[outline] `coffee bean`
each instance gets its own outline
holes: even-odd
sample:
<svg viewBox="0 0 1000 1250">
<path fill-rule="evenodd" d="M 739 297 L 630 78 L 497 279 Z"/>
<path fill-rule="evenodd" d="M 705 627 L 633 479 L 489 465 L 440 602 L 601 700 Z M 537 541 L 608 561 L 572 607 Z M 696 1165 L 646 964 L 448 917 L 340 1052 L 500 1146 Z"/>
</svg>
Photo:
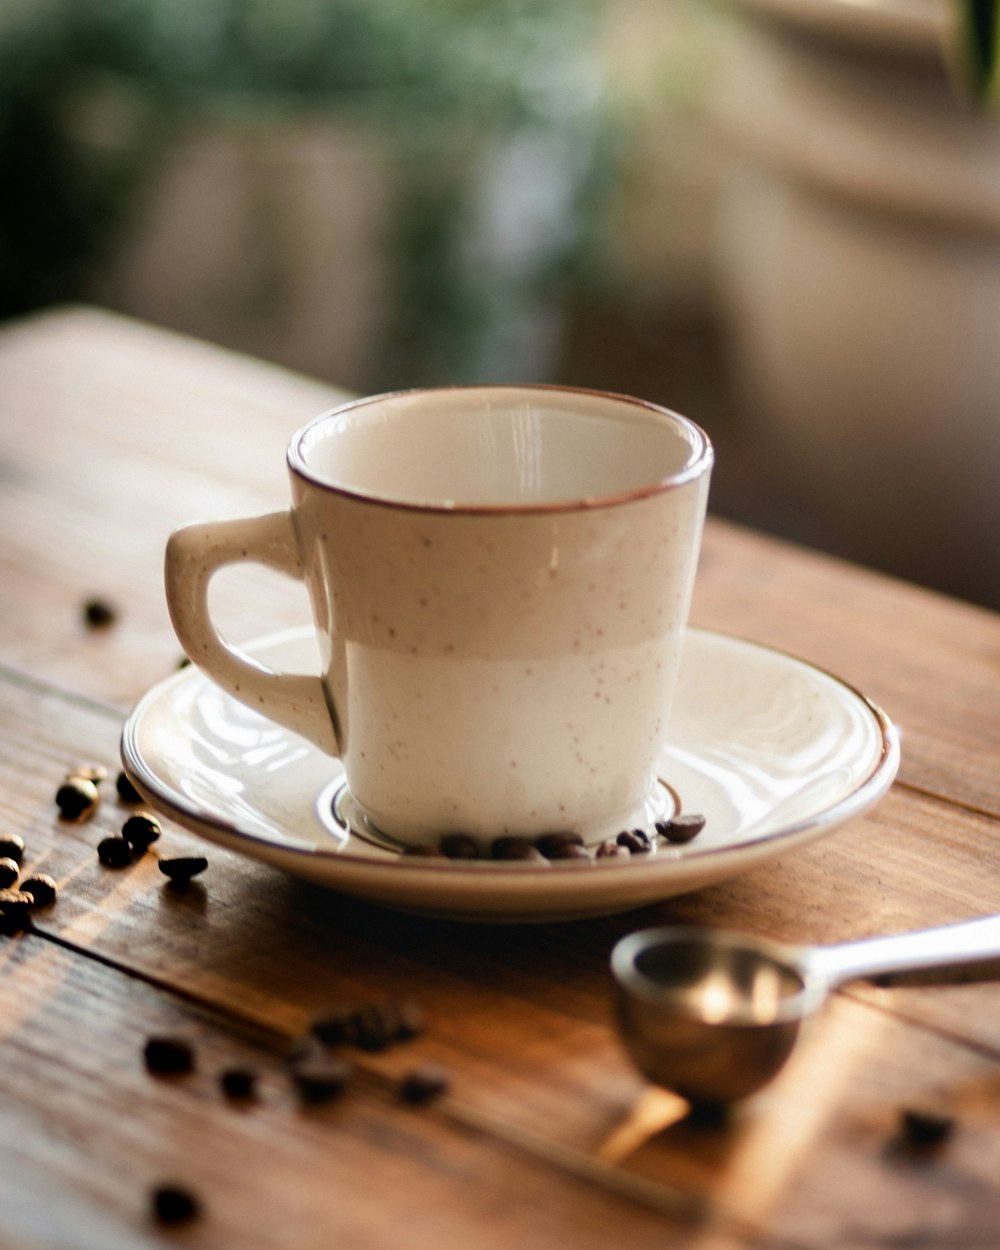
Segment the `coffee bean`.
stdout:
<svg viewBox="0 0 1000 1250">
<path fill-rule="evenodd" d="M 644 830 L 638 828 L 622 831 L 615 837 L 618 844 L 624 846 L 633 854 L 649 852 L 652 848 L 652 841 Z"/>
<path fill-rule="evenodd" d="M 57 894 L 57 885 L 53 878 L 47 874 L 37 873 L 23 880 L 20 887 L 22 892 L 31 896 L 35 908 L 47 907 L 55 901 Z"/>
<path fill-rule="evenodd" d="M 311 1105 L 320 1105 L 330 1101 L 342 1093 L 353 1076 L 353 1066 L 343 1058 L 327 1055 L 320 1055 L 296 1063 L 292 1069 L 292 1078 L 301 1099 Z"/>
<path fill-rule="evenodd" d="M 904 1143 L 913 1148 L 928 1149 L 942 1145 L 951 1135 L 954 1129 L 954 1121 L 949 1115 L 912 1109 L 905 1109 L 900 1116 L 900 1131 Z"/>
<path fill-rule="evenodd" d="M 30 910 L 33 903 L 32 896 L 15 889 L 2 889 L 0 893 L 0 935 L 13 936 L 26 932 L 31 926 Z"/>
<path fill-rule="evenodd" d="M 123 803 L 132 804 L 143 802 L 143 798 L 124 771 L 118 773 L 116 781 L 116 790 L 119 798 Z"/>
<path fill-rule="evenodd" d="M 99 764 L 80 764 L 67 774 L 67 779 L 80 779 L 89 781 L 96 785 L 105 780 L 108 774 L 107 768 Z"/>
<path fill-rule="evenodd" d="M 4 890 L 15 885 L 18 879 L 20 870 L 18 863 L 13 859 L 8 857 L 4 857 L 0 859 L 0 889 Z"/>
<path fill-rule="evenodd" d="M 0 857 L 12 860 L 17 866 L 22 862 L 25 850 L 25 844 L 23 838 L 16 834 L 0 835 Z"/>
<path fill-rule="evenodd" d="M 194 1192 L 187 1188 L 176 1184 L 160 1185 L 153 1191 L 151 1201 L 153 1216 L 158 1223 L 165 1225 L 174 1225 L 190 1221 L 198 1217 L 202 1211 L 200 1201 Z"/>
<path fill-rule="evenodd" d="M 107 628 L 117 620 L 117 610 L 111 603 L 101 598 L 95 597 L 86 601 L 83 606 L 83 615 L 84 621 L 88 628 L 95 629 Z"/>
<path fill-rule="evenodd" d="M 345 1004 L 336 1004 L 313 1019 L 310 1026 L 311 1033 L 325 1045 L 332 1046 L 352 1041 L 356 1033 L 357 1012 L 355 1007 Z"/>
<path fill-rule="evenodd" d="M 132 862 L 132 852 L 131 848 L 124 838 L 118 835 L 110 835 L 99 842 L 97 851 L 100 862 L 106 867 L 119 868 L 126 866 Z"/>
<path fill-rule="evenodd" d="M 180 886 L 186 885 L 192 878 L 206 870 L 209 864 L 205 857 L 197 856 L 189 856 L 159 860 L 159 870 L 170 879 L 172 884 Z"/>
<path fill-rule="evenodd" d="M 446 1093 L 450 1087 L 450 1078 L 446 1069 L 439 1065 L 431 1063 L 425 1063 L 413 1069 L 404 1075 L 399 1086 L 399 1095 L 404 1101 L 418 1105 L 425 1104 Z"/>
<path fill-rule="evenodd" d="M 547 862 L 542 853 L 527 839 L 510 836 L 505 836 L 496 839 L 492 844 L 490 850 L 491 857 L 496 860 L 509 861 L 517 860 Z"/>
<path fill-rule="evenodd" d="M 705 826 L 706 820 L 702 814 L 690 814 L 684 815 L 678 814 L 669 820 L 656 822 L 655 831 L 668 841 L 675 844 L 685 844 L 689 842 L 699 834 Z"/>
<path fill-rule="evenodd" d="M 124 822 L 121 832 L 122 836 L 138 854 L 144 853 L 152 843 L 161 836 L 161 826 L 154 816 L 144 813 L 140 813 L 130 817 Z"/>
<path fill-rule="evenodd" d="M 370 1052 L 382 1051 L 398 1038 L 399 1022 L 398 1009 L 392 1001 L 368 1004 L 358 1009 L 355 1017 L 353 1043 L 363 1050 Z"/>
<path fill-rule="evenodd" d="M 144 1047 L 144 1061 L 149 1072 L 158 1075 L 168 1075 L 185 1074 L 193 1071 L 195 1065 L 193 1049 L 189 1043 L 180 1038 L 162 1036 L 149 1038 Z"/>
<path fill-rule="evenodd" d="M 253 1070 L 241 1067 L 234 1067 L 224 1070 L 220 1075 L 219 1081 L 221 1089 L 227 1098 L 239 1101 L 249 1101 L 255 1099 L 257 1091 L 257 1075 Z"/>
<path fill-rule="evenodd" d="M 55 801 L 62 819 L 72 821 L 82 821 L 88 819 L 96 811 L 99 801 L 99 793 L 96 785 L 93 781 L 80 777 L 70 777 L 56 790 Z"/>
<path fill-rule="evenodd" d="M 447 858 L 454 859 L 471 860 L 480 858 L 480 848 L 478 844 L 471 836 L 461 833 L 447 834 L 440 839 L 439 846 L 441 851 Z"/>
<path fill-rule="evenodd" d="M 535 839 L 534 846 L 547 858 L 565 858 L 565 848 L 571 846 L 583 848 L 583 838 L 579 833 L 569 831 L 565 832 L 555 832 L 542 835 Z"/>
<path fill-rule="evenodd" d="M 598 859 L 620 858 L 623 859 L 630 858 L 631 852 L 628 846 L 614 838 L 608 838 L 597 847 L 595 854 Z"/>
</svg>

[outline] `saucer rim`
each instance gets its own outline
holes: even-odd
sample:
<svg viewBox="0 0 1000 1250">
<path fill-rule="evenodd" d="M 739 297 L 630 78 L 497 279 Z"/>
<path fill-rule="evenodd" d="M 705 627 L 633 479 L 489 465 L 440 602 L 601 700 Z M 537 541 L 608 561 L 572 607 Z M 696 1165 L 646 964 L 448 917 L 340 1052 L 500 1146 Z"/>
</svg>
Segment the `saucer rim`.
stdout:
<svg viewBox="0 0 1000 1250">
<path fill-rule="evenodd" d="M 128 714 L 121 733 L 120 752 L 124 771 L 149 804 L 183 826 L 239 852 L 248 844 L 265 849 L 269 859 L 301 860 L 303 864 L 330 863 L 378 873 L 401 871 L 418 875 L 457 876 L 522 879 L 543 874 L 551 882 L 553 875 L 593 870 L 596 865 L 602 874 L 647 873 L 654 867 L 695 865 L 710 857 L 713 861 L 737 859 L 745 852 L 779 841 L 790 846 L 818 837 L 869 809 L 889 789 L 898 771 L 900 759 L 899 733 L 893 721 L 878 703 L 855 686 L 821 665 L 744 636 L 692 626 L 686 632 L 752 648 L 808 668 L 834 683 L 866 709 L 876 727 L 881 747 L 870 771 L 848 793 L 824 809 L 763 834 L 746 836 L 722 846 L 693 843 L 662 847 L 652 855 L 601 861 L 558 860 L 539 865 L 515 861 L 470 861 L 387 855 L 383 858 L 351 852 L 350 844 L 340 851 L 295 841 L 293 832 L 286 843 L 254 833 L 163 790 L 163 784 L 143 757 L 135 738 L 147 707 L 163 698 L 174 687 L 193 680 L 212 680 L 194 665 L 186 666 L 150 687 Z M 253 639 L 245 648 L 249 653 L 311 637 L 311 626 L 298 626 Z M 331 889 L 342 884 L 331 880 Z"/>
</svg>

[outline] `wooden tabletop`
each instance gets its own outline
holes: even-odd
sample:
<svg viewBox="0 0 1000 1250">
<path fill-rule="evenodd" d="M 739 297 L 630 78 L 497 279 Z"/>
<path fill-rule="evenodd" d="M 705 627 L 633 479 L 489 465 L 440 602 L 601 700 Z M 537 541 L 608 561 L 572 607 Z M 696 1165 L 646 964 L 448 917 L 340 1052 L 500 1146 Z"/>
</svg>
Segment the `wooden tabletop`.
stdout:
<svg viewBox="0 0 1000 1250">
<path fill-rule="evenodd" d="M 626 1059 L 612 1021 L 607 955 L 623 933 L 660 921 L 731 927 L 795 942 L 823 943 L 965 919 L 1000 906 L 1000 616 L 710 519 L 692 621 L 789 651 L 836 673 L 883 705 L 901 729 L 899 780 L 870 814 L 729 882 L 620 916 L 543 925 L 474 925 L 402 915 L 299 882 L 259 862 L 213 847 L 168 821 L 154 850 L 118 872 L 101 865 L 95 848 L 128 817 L 114 790 L 122 721 L 141 694 L 176 669 L 181 655 L 163 603 L 162 554 L 169 531 L 188 520 L 276 510 L 288 500 L 283 453 L 290 434 L 337 398 L 327 386 L 99 311 L 71 308 L 8 325 L 0 333 L 0 833 L 24 838 L 23 870 L 50 873 L 60 892 L 23 935 L 0 937 L 0 1247 L 118 1249 L 178 1243 L 218 1250 L 264 1247 L 666 1247 L 991 1248 L 1000 1245 L 1000 981 L 849 986 L 814 1020 L 789 1064 L 771 1085 L 725 1117 L 688 1114 L 676 1098 L 648 1087 Z M 315 1018 L 333 1005 L 406 1000 L 419 1004 L 426 1026 L 418 1036 L 379 1050 L 349 1049 L 353 1075 L 335 1100 L 306 1103 L 287 1058 Z M 255 569 L 217 579 L 217 614 L 235 639 L 305 621 L 302 590 Z M 53 797 L 67 771 L 89 762 L 109 769 L 96 815 L 80 824 L 60 819 Z M 146 1069 L 147 1040 L 180 1037 L 195 1055 L 193 1072 L 164 1078 Z M 429 1063 L 448 1073 L 449 1091 L 420 1106 L 400 1096 L 402 1078 Z M 185 893 L 167 887 L 156 858 L 205 853 L 210 867 Z M 196 1195 L 198 1213 L 173 1226 L 154 1218 L 153 1193 L 172 1184 Z M 256 1074 L 255 1099 L 227 1098 L 219 1077 L 233 1067 Z M 111 623 L 89 627 L 82 609 L 95 598 L 115 609 Z M 921 1146 L 904 1129 L 937 1117 L 941 1139 Z"/>
</svg>

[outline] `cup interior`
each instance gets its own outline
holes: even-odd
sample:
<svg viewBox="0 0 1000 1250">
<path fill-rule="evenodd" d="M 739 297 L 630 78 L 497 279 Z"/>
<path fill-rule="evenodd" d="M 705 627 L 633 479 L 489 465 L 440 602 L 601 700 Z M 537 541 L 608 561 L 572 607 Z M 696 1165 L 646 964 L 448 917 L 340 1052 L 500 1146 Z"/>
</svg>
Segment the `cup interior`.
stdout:
<svg viewBox="0 0 1000 1250">
<path fill-rule="evenodd" d="M 624 397 L 560 388 L 499 386 L 413 391 L 363 400 L 319 417 L 294 439 L 288 455 L 292 468 L 320 485 L 383 501 L 438 508 L 507 509 L 570 506 L 586 502 L 607 502 L 655 492 L 697 476 L 712 458 L 708 439 L 694 423 L 663 408 Z"/>
</svg>

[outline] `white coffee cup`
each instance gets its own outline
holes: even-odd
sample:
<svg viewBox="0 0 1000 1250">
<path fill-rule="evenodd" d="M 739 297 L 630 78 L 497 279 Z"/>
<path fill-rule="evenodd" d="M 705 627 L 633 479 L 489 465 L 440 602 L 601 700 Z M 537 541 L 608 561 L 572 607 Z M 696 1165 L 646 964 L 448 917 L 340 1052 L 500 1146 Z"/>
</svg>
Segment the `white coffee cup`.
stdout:
<svg viewBox="0 0 1000 1250">
<path fill-rule="evenodd" d="M 189 657 L 229 694 L 341 759 L 354 802 L 377 829 L 405 844 L 433 843 L 446 833 L 464 832 L 485 843 L 500 835 L 577 831 L 590 841 L 642 822 L 655 787 L 698 557 L 713 455 L 706 435 L 685 417 L 628 397 L 557 387 L 489 386 L 405 392 L 360 400 L 318 417 L 292 439 L 288 452 L 293 501 L 290 512 L 188 526 L 171 535 L 166 556 L 167 598 L 176 632 Z M 270 672 L 220 639 L 207 610 L 208 582 L 218 568 L 244 559 L 302 578 L 309 590 L 324 672 L 316 677 Z"/>
</svg>

